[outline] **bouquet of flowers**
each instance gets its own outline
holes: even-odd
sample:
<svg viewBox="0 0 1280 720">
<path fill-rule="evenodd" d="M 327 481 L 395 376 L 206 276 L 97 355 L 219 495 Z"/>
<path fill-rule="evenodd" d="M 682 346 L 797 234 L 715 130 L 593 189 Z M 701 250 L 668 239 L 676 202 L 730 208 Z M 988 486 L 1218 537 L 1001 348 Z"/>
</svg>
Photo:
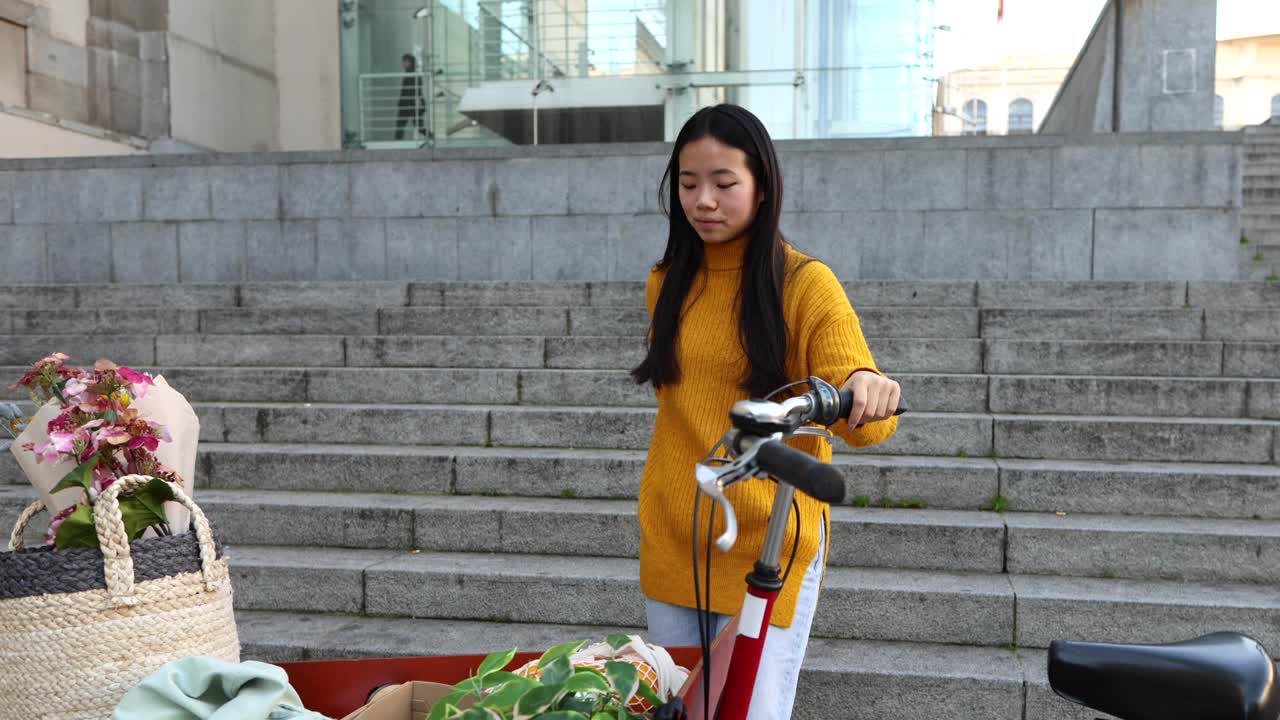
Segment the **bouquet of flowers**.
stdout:
<svg viewBox="0 0 1280 720">
<path fill-rule="evenodd" d="M 169 501 L 174 497 L 169 483 L 178 484 L 190 496 L 199 423 L 189 404 L 162 379 L 100 359 L 91 371 L 67 366 L 68 355 L 56 353 L 38 361 L 10 390 L 26 389 L 37 410 L 29 420 L 10 410 L 6 427 L 15 439 L 10 449 L 53 517 L 45 540 L 57 548 L 99 546 L 92 513 L 97 497 L 120 477 L 138 473 L 156 478 L 141 490 L 120 501 L 121 514 L 130 541 L 153 529 L 159 535 L 186 532 L 190 511 Z"/>
</svg>

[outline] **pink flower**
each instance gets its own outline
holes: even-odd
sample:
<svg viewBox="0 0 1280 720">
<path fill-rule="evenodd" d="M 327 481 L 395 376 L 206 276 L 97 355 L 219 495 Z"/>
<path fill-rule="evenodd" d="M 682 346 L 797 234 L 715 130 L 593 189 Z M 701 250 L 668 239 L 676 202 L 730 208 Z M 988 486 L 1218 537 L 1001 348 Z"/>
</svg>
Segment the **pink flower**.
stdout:
<svg viewBox="0 0 1280 720">
<path fill-rule="evenodd" d="M 95 467 L 92 474 L 93 480 L 90 490 L 91 497 L 96 501 L 98 496 L 117 481 L 117 476 L 108 468 L 100 465 Z"/>
<path fill-rule="evenodd" d="M 136 371 L 126 366 L 121 366 L 116 369 L 116 373 L 126 382 L 130 384 L 133 393 L 136 398 L 141 398 L 145 397 L 147 387 L 155 385 L 150 375 Z"/>
<path fill-rule="evenodd" d="M 171 442 L 172 438 L 166 427 L 156 422 L 149 422 L 153 432 L 161 441 L 167 442 Z"/>
<path fill-rule="evenodd" d="M 71 378 L 66 384 L 63 389 L 64 396 L 71 400 L 79 401 L 81 396 L 88 391 L 88 386 L 79 378 Z"/>
<path fill-rule="evenodd" d="M 74 505 L 61 511 L 53 516 L 46 534 L 46 544 L 51 545 L 55 543 L 57 533 L 64 521 L 72 515 L 78 507 L 78 505 Z"/>
<path fill-rule="evenodd" d="M 105 428 L 94 434 L 94 438 L 100 442 L 105 442 L 114 445 L 120 445 L 129 442 L 132 436 L 124 427 L 113 425 Z"/>
<path fill-rule="evenodd" d="M 73 446 L 76 439 L 86 437 L 79 432 L 70 433 L 62 432 L 53 432 L 49 434 L 50 443 L 58 453 L 69 453 L 73 452 Z"/>
<path fill-rule="evenodd" d="M 55 441 L 51 440 L 38 446 L 33 443 L 26 443 L 23 448 L 35 453 L 37 465 L 43 462 L 56 462 L 60 459 L 60 455 L 55 445 Z"/>
<path fill-rule="evenodd" d="M 149 452 L 154 452 L 158 449 L 159 443 L 159 439 L 152 436 L 138 436 L 129 441 L 128 446 L 131 449 L 136 449 L 140 447 L 144 448 Z"/>
</svg>

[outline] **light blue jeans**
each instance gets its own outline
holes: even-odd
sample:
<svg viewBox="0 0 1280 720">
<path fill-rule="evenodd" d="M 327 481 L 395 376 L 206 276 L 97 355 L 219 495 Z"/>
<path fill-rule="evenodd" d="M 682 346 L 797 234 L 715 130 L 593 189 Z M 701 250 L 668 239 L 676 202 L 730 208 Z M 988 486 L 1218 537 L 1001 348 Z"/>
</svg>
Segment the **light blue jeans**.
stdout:
<svg viewBox="0 0 1280 720">
<path fill-rule="evenodd" d="M 766 639 L 748 716 L 750 720 L 785 720 L 791 717 L 799 674 L 806 650 L 822 579 L 826 529 L 820 525 L 820 541 L 817 555 L 804 573 L 792 625 L 788 628 L 770 627 Z M 697 610 L 647 599 L 648 641 L 664 647 L 695 646 L 699 645 L 698 616 Z M 713 614 L 714 633 L 718 634 L 732 618 L 727 615 Z"/>
</svg>

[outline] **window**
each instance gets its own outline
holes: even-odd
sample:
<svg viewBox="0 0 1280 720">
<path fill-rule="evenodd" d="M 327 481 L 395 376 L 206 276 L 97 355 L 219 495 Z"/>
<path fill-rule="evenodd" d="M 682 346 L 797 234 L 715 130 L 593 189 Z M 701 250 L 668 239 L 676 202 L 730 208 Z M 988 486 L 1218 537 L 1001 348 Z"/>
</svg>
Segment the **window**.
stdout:
<svg viewBox="0 0 1280 720">
<path fill-rule="evenodd" d="M 1009 104 L 1008 129 L 1008 134 L 1012 135 L 1019 134 L 1030 134 L 1034 132 L 1033 103 L 1025 98 L 1017 98 Z"/>
<path fill-rule="evenodd" d="M 982 99 L 971 99 L 963 105 L 963 135 L 987 135 L 987 104 Z"/>
<path fill-rule="evenodd" d="M 1214 128 L 1218 130 L 1222 130 L 1224 125 L 1224 99 L 1219 95 L 1215 95 L 1214 102 Z"/>
<path fill-rule="evenodd" d="M 0 19 L 0 104 L 22 107 L 27 106 L 26 91 L 27 59 L 26 28 Z"/>
<path fill-rule="evenodd" d="M 1277 95 L 1271 98 L 1271 118 L 1276 119 L 1280 119 L 1280 95 Z"/>
</svg>

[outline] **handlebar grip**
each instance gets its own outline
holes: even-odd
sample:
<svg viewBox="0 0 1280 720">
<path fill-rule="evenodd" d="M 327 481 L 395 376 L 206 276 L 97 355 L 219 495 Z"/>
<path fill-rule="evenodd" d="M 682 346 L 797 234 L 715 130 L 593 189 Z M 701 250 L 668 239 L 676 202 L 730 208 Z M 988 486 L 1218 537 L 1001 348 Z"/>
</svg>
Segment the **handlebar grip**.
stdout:
<svg viewBox="0 0 1280 720">
<path fill-rule="evenodd" d="M 760 469 L 803 492 L 823 502 L 838 504 L 844 501 L 846 490 L 843 476 L 838 469 L 806 453 L 776 441 L 765 441 L 758 449 L 756 457 Z"/>
<path fill-rule="evenodd" d="M 849 417 L 853 406 L 854 398 L 851 390 L 843 389 L 839 391 L 840 407 L 839 418 L 847 420 Z M 901 415 L 909 410 L 907 404 L 901 398 L 895 415 Z"/>
</svg>

